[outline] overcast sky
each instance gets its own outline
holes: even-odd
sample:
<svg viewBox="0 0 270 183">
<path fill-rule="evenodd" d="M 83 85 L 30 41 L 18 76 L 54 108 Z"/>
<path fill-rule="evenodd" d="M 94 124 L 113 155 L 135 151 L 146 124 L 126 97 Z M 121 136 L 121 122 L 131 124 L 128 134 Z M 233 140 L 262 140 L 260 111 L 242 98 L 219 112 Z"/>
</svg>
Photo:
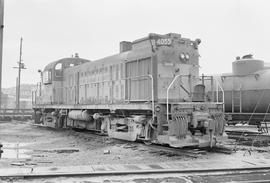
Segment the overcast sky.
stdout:
<svg viewBox="0 0 270 183">
<path fill-rule="evenodd" d="M 5 0 L 3 67 L 3 87 L 15 86 L 17 74 L 17 70 L 12 68 L 19 59 L 19 45 L 20 37 L 23 36 L 23 60 L 27 68 L 22 73 L 22 83 L 35 83 L 39 81 L 38 69 L 43 69 L 46 64 L 61 58 L 68 57 L 77 52 L 80 57 L 93 60 L 114 54 L 119 52 L 119 42 L 123 40 L 132 41 L 152 33 L 165 34 L 171 32 L 180 33 L 184 37 L 193 39 L 200 38 L 202 42 L 199 47 L 201 72 L 205 74 L 231 72 L 231 63 L 237 56 L 251 53 L 257 58 L 270 62 L 270 54 L 269 50 L 270 36 L 270 0 L 264 0 L 176 0 Z"/>
</svg>

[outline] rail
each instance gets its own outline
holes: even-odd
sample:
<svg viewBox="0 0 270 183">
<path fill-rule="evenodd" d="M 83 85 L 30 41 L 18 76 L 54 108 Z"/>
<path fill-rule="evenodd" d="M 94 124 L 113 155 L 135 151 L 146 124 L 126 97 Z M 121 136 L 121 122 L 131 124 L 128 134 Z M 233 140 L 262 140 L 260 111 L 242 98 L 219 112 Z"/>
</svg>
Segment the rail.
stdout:
<svg viewBox="0 0 270 183">
<path fill-rule="evenodd" d="M 0 169 L 1 170 L 0 179 L 3 178 L 23 178 L 25 179 L 30 178 L 34 180 L 39 178 L 46 179 L 54 177 L 74 177 L 101 176 L 113 176 L 117 175 L 126 176 L 124 175 L 130 176 L 130 174 L 136 175 L 151 174 L 155 175 L 159 174 L 176 174 L 188 174 L 189 176 L 194 175 L 198 176 L 198 174 L 203 175 L 211 175 L 213 180 L 213 176 L 230 176 L 230 180 L 234 178 L 238 182 L 241 175 L 251 174 L 255 175 L 257 179 L 247 182 L 270 182 L 269 176 L 265 176 L 269 173 L 269 166 L 265 165 L 254 166 L 252 162 L 250 163 L 244 161 L 237 166 L 232 167 L 228 167 L 230 162 L 228 163 L 220 163 L 220 165 L 216 167 L 211 167 L 212 163 L 207 164 L 202 160 L 204 167 L 198 168 L 190 167 L 190 164 L 186 163 L 173 163 L 167 164 L 163 163 L 141 164 L 132 164 L 102 165 L 102 169 L 99 165 L 73 166 L 68 168 L 66 167 L 55 166 L 45 167 L 41 169 L 38 167 L 23 167 L 19 169 L 17 168 L 9 168 L 9 171 L 5 168 Z M 35 181 L 39 182 L 38 180 Z"/>
</svg>

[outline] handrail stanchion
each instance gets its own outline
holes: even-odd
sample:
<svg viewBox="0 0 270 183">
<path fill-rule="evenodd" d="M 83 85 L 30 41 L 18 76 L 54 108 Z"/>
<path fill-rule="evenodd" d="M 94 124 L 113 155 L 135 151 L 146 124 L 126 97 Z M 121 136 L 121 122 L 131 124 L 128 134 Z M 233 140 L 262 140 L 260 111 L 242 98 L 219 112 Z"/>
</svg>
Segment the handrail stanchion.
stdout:
<svg viewBox="0 0 270 183">
<path fill-rule="evenodd" d="M 154 121 L 154 115 L 155 117 L 154 112 L 154 106 L 155 108 L 154 99 L 154 85 L 153 76 L 152 75 L 148 75 L 149 78 L 150 76 L 152 88 L 151 94 L 152 96 L 152 115 Z"/>
<path fill-rule="evenodd" d="M 219 102 L 219 92 L 218 94 L 219 90 L 218 87 L 219 87 L 217 82 L 216 89 L 216 101 Z"/>
<path fill-rule="evenodd" d="M 215 79 L 215 80 L 217 84 L 216 87 L 217 85 L 217 98 L 218 96 L 218 89 L 219 87 L 222 93 L 222 100 L 223 108 L 223 112 L 225 112 L 225 95 L 224 90 L 221 86 L 217 79 Z M 217 101 L 218 103 L 218 100 Z"/>
<path fill-rule="evenodd" d="M 167 89 L 167 99 L 166 103 L 167 109 L 167 123 L 169 120 L 169 91 L 171 87 L 177 78 L 181 76 L 182 75 L 179 75 L 175 76 L 175 77 L 172 81 Z"/>
</svg>

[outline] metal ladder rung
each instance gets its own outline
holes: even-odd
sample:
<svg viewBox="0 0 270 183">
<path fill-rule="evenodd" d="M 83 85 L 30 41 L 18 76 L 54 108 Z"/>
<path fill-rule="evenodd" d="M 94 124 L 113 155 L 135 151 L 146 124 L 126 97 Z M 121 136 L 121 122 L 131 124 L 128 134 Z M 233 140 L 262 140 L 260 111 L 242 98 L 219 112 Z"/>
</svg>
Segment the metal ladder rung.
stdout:
<svg viewBox="0 0 270 183">
<path fill-rule="evenodd" d="M 239 90 L 232 90 L 232 112 L 236 112 L 237 111 L 241 112 L 242 110 L 242 104 L 241 106 L 242 101 L 241 98 L 242 100 L 241 91 L 242 93 L 241 89 L 241 85 Z"/>
</svg>

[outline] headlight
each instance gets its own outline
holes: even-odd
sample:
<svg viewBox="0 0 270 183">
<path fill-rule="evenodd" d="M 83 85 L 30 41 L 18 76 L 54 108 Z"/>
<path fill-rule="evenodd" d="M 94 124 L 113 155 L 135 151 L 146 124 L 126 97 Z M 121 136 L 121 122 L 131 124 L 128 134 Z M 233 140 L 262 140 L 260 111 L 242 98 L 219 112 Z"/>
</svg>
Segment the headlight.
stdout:
<svg viewBox="0 0 270 183">
<path fill-rule="evenodd" d="M 190 57 L 189 54 L 186 54 L 185 57 L 186 60 L 189 60 Z"/>
<path fill-rule="evenodd" d="M 209 122 L 208 121 L 204 121 L 204 127 L 207 128 L 208 128 L 209 124 Z"/>
<path fill-rule="evenodd" d="M 180 59 L 183 60 L 185 59 L 185 54 L 183 53 L 180 54 Z"/>
</svg>

